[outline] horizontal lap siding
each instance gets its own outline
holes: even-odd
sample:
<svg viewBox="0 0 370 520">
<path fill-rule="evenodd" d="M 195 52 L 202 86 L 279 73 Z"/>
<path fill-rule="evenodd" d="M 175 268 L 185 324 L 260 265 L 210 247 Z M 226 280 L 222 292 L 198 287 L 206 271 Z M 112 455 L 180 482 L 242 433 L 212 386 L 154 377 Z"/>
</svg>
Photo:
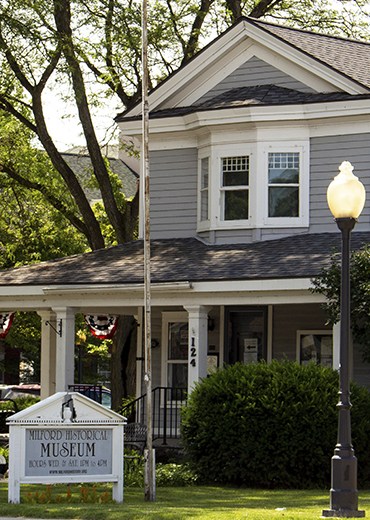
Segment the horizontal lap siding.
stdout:
<svg viewBox="0 0 370 520">
<path fill-rule="evenodd" d="M 197 103 L 205 101 L 234 88 L 261 85 L 272 84 L 287 88 L 305 92 L 314 92 L 311 88 L 269 64 L 258 58 L 253 57 L 241 66 L 202 97 Z"/>
<path fill-rule="evenodd" d="M 150 181 L 151 203 L 151 238 L 179 238 L 195 236 L 196 232 L 197 210 L 197 151 L 194 147 L 180 150 L 153 151 L 150 155 Z"/>
<path fill-rule="evenodd" d="M 297 330 L 333 330 L 326 325 L 326 315 L 321 306 L 317 304 L 307 304 L 305 305 L 275 305 L 273 311 L 273 358 L 278 360 L 287 359 L 294 361 L 296 360 Z"/>
<path fill-rule="evenodd" d="M 365 133 L 314 138 L 310 139 L 310 232 L 315 233 L 335 230 L 336 226 L 327 205 L 326 194 L 328 186 L 333 179 L 339 172 L 339 166 L 343 160 L 351 162 L 354 167 L 354 173 L 364 185 L 368 195 L 366 200 L 369 200 L 370 192 L 370 133 Z M 368 230 L 370 219 L 370 208 L 367 202 L 355 230 Z"/>
</svg>

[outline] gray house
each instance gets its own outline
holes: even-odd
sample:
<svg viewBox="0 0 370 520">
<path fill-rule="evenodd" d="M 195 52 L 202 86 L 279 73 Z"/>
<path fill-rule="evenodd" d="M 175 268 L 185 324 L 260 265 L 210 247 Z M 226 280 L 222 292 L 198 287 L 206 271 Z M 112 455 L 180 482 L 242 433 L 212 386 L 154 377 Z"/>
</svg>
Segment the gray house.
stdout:
<svg viewBox="0 0 370 520">
<path fill-rule="evenodd" d="M 150 165 L 151 187 L 153 387 L 191 390 L 194 383 L 222 364 L 287 358 L 302 363 L 313 361 L 329 366 L 338 367 L 338 326 L 328 327 L 322 307 L 323 297 L 310 291 L 311 281 L 328 263 L 332 251 L 340 248 L 340 234 L 326 204 L 326 190 L 344 159 L 354 164 L 355 172 L 370 194 L 370 46 L 364 43 L 302 31 L 244 18 L 206 47 L 189 62 L 150 93 Z M 63 390 L 73 382 L 74 313 L 133 315 L 140 326 L 143 312 L 143 224 L 141 220 L 139 241 L 104 250 L 3 272 L 0 279 L 0 307 L 5 310 L 35 309 L 42 315 L 42 395 Z M 141 104 L 116 117 L 123 136 L 141 145 Z M 370 242 L 370 206 L 368 202 L 351 238 L 353 249 Z M 357 381 L 370 386 L 369 367 L 363 363 L 358 347 L 353 346 L 353 376 Z M 137 353 L 137 397 L 142 394 L 143 353 L 142 338 L 138 334 Z M 56 324 L 56 331 L 46 325 L 47 320 Z"/>
</svg>

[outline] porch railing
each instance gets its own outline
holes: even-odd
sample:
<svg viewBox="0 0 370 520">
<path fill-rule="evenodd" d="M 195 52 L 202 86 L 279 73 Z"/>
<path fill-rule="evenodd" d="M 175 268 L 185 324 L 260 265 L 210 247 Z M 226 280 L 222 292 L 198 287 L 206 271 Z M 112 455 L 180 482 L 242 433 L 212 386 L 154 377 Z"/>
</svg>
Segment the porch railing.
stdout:
<svg viewBox="0 0 370 520">
<path fill-rule="evenodd" d="M 163 445 L 166 445 L 168 439 L 178 439 L 180 436 L 181 407 L 185 404 L 187 396 L 187 388 L 182 388 L 157 387 L 152 390 L 152 402 L 153 440 L 161 439 Z M 122 408 L 121 412 L 127 419 L 128 423 L 133 423 L 146 424 L 146 394 L 145 394 L 126 405 Z"/>
</svg>

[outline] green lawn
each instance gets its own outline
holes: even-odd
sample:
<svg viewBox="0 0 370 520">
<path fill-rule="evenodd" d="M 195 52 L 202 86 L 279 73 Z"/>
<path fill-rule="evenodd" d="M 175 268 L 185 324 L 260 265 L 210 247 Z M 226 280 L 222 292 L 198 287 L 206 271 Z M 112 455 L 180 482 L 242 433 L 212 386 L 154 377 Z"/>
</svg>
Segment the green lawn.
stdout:
<svg viewBox="0 0 370 520">
<path fill-rule="evenodd" d="M 157 487 L 157 501 L 147 503 L 144 499 L 144 490 L 137 488 L 125 488 L 124 504 L 115 504 L 110 502 L 110 487 L 106 485 L 98 485 L 95 492 L 89 488 L 89 495 L 84 498 L 78 485 L 71 486 L 71 494 L 67 496 L 67 487 L 60 485 L 49 487 L 37 485 L 21 485 L 21 505 L 7 504 L 7 482 L 0 482 L 0 516 L 76 519 L 97 520 L 178 520 L 187 519 L 222 520 L 262 520 L 269 519 L 294 520 L 298 519 L 307 520 L 318 519 L 321 515 L 322 510 L 329 507 L 329 495 L 328 491 L 277 490 L 273 491 L 229 488 L 212 486 L 172 487 Z M 360 491 L 359 509 L 366 509 L 366 516 L 370 517 L 370 491 Z M 47 503 L 39 503 L 43 500 Z"/>
</svg>

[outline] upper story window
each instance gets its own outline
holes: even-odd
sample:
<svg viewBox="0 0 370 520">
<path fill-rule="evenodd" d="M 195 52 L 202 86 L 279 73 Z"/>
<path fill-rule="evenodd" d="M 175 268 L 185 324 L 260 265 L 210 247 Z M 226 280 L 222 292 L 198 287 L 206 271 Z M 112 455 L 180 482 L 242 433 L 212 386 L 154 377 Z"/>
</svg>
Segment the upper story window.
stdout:
<svg viewBox="0 0 370 520">
<path fill-rule="evenodd" d="M 224 145 L 210 145 L 202 149 L 199 153 L 198 218 L 198 231 L 208 230 L 227 229 L 307 227 L 309 222 L 308 216 L 309 202 L 309 139 L 293 144 L 282 141 L 275 141 L 270 145 L 264 142 Z"/>
<path fill-rule="evenodd" d="M 205 221 L 209 220 L 209 157 L 205 157 L 201 159 L 201 170 L 200 193 L 200 220 Z"/>
<path fill-rule="evenodd" d="M 228 221 L 233 220 L 244 220 L 248 219 L 249 213 L 249 156 L 238 156 L 236 157 L 222 157 L 221 162 L 221 167 L 222 171 L 221 178 L 222 210 L 222 220 Z"/>
<path fill-rule="evenodd" d="M 297 152 L 274 152 L 268 154 L 268 217 L 299 217 L 299 182 L 300 154 Z"/>
</svg>

